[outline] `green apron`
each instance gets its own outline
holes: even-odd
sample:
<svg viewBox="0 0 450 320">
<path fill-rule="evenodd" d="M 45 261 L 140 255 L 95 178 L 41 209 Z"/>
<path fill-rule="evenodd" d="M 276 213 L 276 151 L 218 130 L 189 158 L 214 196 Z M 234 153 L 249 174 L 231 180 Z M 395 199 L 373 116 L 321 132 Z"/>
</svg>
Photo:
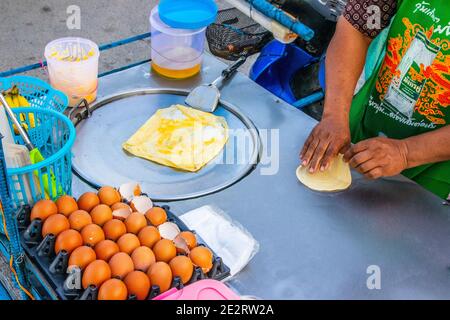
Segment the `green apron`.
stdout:
<svg viewBox="0 0 450 320">
<path fill-rule="evenodd" d="M 413 1 L 398 1 L 398 11 L 391 24 L 386 40 L 386 51 L 375 70 L 354 98 L 350 112 L 350 126 L 353 143 L 373 137 L 384 136 L 396 139 L 403 139 L 443 127 L 450 123 L 450 3 L 442 0 Z M 450 161 L 429 164 L 405 170 L 401 173 L 444 199 L 450 195 Z"/>
</svg>

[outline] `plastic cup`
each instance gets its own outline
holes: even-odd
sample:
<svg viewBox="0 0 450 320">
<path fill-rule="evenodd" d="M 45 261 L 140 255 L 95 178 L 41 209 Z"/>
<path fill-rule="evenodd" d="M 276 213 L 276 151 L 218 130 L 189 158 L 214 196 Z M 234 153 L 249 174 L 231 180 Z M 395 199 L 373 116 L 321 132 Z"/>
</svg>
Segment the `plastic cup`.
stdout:
<svg viewBox="0 0 450 320">
<path fill-rule="evenodd" d="M 98 83 L 98 78 L 99 48 L 95 43 L 87 39 L 67 37 L 55 40 L 49 43 L 45 48 L 45 55 L 50 82 L 54 88 L 63 92 L 68 96 L 70 106 L 75 106 L 84 98 L 90 103 L 96 99 Z"/>
<path fill-rule="evenodd" d="M 198 29 L 183 29 L 173 28 L 165 24 L 161 20 L 158 13 L 158 9 L 156 6 L 151 12 L 150 16 L 151 34 L 151 47 L 152 69 L 158 73 L 169 78 L 178 79 L 182 79 L 190 77 L 200 72 L 204 49 L 205 41 L 205 35 L 206 27 Z"/>
</svg>

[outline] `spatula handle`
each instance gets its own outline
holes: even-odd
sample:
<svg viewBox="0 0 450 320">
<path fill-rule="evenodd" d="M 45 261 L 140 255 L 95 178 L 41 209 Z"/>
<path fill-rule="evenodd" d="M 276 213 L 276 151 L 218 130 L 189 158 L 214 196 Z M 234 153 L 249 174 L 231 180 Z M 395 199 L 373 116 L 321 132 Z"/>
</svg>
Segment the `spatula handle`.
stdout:
<svg viewBox="0 0 450 320">
<path fill-rule="evenodd" d="M 242 64 L 244 64 L 247 59 L 247 56 L 242 56 L 237 60 L 230 66 L 226 69 L 222 71 L 222 76 L 223 80 L 227 80 Z"/>
</svg>

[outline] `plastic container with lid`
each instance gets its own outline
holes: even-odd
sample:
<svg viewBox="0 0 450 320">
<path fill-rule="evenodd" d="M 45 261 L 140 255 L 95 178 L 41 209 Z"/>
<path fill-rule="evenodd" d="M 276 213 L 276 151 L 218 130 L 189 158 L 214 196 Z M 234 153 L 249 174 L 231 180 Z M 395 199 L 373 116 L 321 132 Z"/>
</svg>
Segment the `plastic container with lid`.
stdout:
<svg viewBox="0 0 450 320">
<path fill-rule="evenodd" d="M 224 284 L 220 281 L 209 279 L 204 279 L 206 280 L 201 280 L 188 285 L 180 290 L 176 288 L 172 288 L 169 290 L 154 298 L 153 300 L 240 300 L 240 297 Z"/>
<path fill-rule="evenodd" d="M 205 42 L 205 35 L 206 27 L 215 20 L 217 13 L 217 7 L 213 0 L 162 0 L 159 5 L 152 10 L 150 15 L 151 35 L 151 47 L 152 69 L 156 72 L 169 78 L 182 79 L 190 77 L 200 72 Z"/>
<path fill-rule="evenodd" d="M 69 97 L 69 106 L 75 106 L 82 98 L 86 99 L 89 103 L 96 100 L 98 81 L 99 48 L 95 43 L 87 39 L 67 37 L 54 40 L 48 44 L 45 49 L 45 57 L 47 61 L 48 70 L 50 82 L 54 88 L 63 92 Z"/>
</svg>

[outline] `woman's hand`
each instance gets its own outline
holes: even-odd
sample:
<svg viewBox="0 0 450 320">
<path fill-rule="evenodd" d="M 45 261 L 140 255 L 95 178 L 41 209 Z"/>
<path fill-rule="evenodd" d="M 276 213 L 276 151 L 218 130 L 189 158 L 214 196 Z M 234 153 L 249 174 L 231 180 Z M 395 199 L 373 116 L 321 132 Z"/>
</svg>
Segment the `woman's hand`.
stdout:
<svg viewBox="0 0 450 320">
<path fill-rule="evenodd" d="M 348 122 L 348 118 L 343 117 L 341 118 L 324 117 L 315 127 L 307 139 L 300 154 L 300 158 L 303 166 L 309 166 L 311 174 L 319 169 L 323 171 L 327 169 L 332 159 L 340 153 L 344 153 L 350 146 L 350 132 Z"/>
<path fill-rule="evenodd" d="M 350 166 L 354 168 L 369 179 L 376 179 L 387 176 L 393 176 L 399 174 L 404 170 L 408 168 L 408 149 L 405 141 L 381 137 L 377 137 L 362 141 L 350 147 L 344 155 L 344 160 L 349 162 Z"/>
</svg>

